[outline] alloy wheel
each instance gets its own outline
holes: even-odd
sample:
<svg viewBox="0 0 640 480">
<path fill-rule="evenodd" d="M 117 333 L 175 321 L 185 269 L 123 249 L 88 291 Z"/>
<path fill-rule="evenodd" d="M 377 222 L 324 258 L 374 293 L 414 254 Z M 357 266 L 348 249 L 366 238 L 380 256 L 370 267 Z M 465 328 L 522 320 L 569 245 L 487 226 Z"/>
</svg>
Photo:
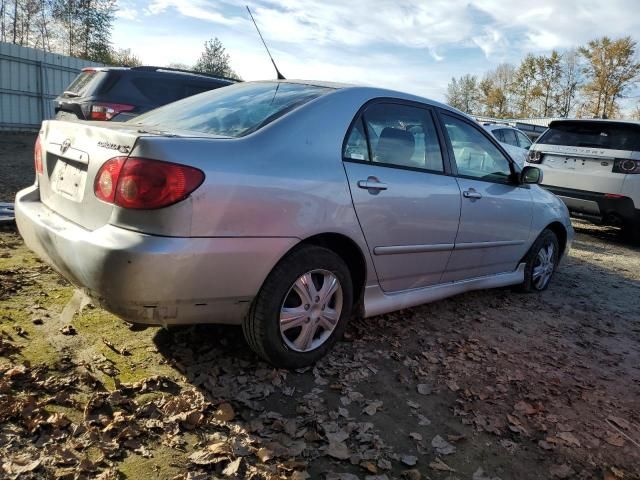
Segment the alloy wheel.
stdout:
<svg viewBox="0 0 640 480">
<path fill-rule="evenodd" d="M 537 255 L 535 263 L 532 272 L 532 277 L 533 283 L 536 289 L 540 290 L 544 289 L 550 280 L 555 268 L 555 249 L 552 242 L 548 242 L 541 247 Z"/>
<path fill-rule="evenodd" d="M 330 271 L 318 269 L 303 274 L 293 283 L 285 297 L 280 310 L 279 326 L 282 339 L 289 348 L 298 352 L 308 352 L 316 349 L 326 342 L 338 324 L 342 312 L 343 298 L 342 287 L 337 277 Z"/>
</svg>

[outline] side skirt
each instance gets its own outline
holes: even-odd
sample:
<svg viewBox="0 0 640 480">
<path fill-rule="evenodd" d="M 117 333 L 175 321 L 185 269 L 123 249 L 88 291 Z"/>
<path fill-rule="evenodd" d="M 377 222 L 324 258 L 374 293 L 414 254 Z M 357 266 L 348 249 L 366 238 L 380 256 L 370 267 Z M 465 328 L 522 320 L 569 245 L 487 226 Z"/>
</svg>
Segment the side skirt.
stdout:
<svg viewBox="0 0 640 480">
<path fill-rule="evenodd" d="M 426 287 L 390 293 L 383 292 L 379 285 L 369 286 L 365 288 L 364 303 L 365 317 L 369 317 L 408 308 L 442 299 L 469 291 L 516 285 L 524 281 L 525 263 L 520 263 L 515 271 L 470 279 Z"/>
</svg>

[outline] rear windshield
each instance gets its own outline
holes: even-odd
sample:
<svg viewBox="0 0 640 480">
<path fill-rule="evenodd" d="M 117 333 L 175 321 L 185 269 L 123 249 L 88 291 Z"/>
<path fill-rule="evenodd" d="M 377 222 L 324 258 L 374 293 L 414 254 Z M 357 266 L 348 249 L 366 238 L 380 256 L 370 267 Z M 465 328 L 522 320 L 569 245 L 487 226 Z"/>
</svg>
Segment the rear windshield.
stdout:
<svg viewBox="0 0 640 480">
<path fill-rule="evenodd" d="M 131 120 L 132 123 L 161 128 L 193 131 L 231 137 L 239 137 L 257 130 L 290 111 L 334 89 L 324 87 L 301 84 L 270 82 L 258 82 L 256 83 L 241 83 L 207 92 L 172 103 Z"/>
<path fill-rule="evenodd" d="M 73 81 L 67 88 L 64 93 L 71 92 L 79 96 L 83 96 L 86 92 L 93 79 L 96 79 L 98 71 L 92 70 L 88 70 L 86 71 L 82 71 Z"/>
<path fill-rule="evenodd" d="M 589 147 L 618 150 L 640 151 L 640 126 L 600 123 L 581 123 L 566 123 L 555 125 L 546 131 L 537 142 L 541 144 L 585 147 Z"/>
</svg>

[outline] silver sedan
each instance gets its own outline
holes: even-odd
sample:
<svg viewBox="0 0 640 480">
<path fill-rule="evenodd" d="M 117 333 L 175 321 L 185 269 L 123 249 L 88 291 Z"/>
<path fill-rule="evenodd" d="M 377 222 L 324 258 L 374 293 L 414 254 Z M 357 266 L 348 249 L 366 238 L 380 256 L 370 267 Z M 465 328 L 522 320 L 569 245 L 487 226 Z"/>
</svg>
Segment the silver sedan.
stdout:
<svg viewBox="0 0 640 480">
<path fill-rule="evenodd" d="M 266 360 L 284 367 L 300 367 L 317 361 L 338 340 L 353 315 L 372 316 L 432 301 L 470 290 L 514 285 L 525 291 L 543 291 L 574 237 L 567 210 L 559 199 L 539 187 L 542 171 L 530 166 L 520 171 L 497 141 L 469 117 L 445 105 L 408 94 L 375 88 L 297 81 L 241 83 L 178 101 L 123 124 L 44 122 L 35 148 L 36 183 L 16 195 L 16 221 L 27 246 L 102 306 L 129 322 L 151 325 L 226 323 L 242 325 L 249 345 Z"/>
</svg>

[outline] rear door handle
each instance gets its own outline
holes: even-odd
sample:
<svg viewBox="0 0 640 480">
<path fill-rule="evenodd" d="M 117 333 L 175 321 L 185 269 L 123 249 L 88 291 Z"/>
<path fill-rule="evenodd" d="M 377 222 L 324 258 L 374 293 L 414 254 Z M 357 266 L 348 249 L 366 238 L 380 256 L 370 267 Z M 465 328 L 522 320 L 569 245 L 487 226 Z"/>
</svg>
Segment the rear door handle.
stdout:
<svg viewBox="0 0 640 480">
<path fill-rule="evenodd" d="M 478 192 L 472 189 L 468 190 L 463 192 L 463 196 L 466 198 L 473 199 L 481 199 L 482 197 L 481 193 Z"/>
<path fill-rule="evenodd" d="M 388 187 L 387 184 L 380 182 L 374 178 L 370 177 L 366 180 L 361 180 L 357 182 L 358 187 L 363 189 L 372 190 L 387 190 Z"/>
</svg>

